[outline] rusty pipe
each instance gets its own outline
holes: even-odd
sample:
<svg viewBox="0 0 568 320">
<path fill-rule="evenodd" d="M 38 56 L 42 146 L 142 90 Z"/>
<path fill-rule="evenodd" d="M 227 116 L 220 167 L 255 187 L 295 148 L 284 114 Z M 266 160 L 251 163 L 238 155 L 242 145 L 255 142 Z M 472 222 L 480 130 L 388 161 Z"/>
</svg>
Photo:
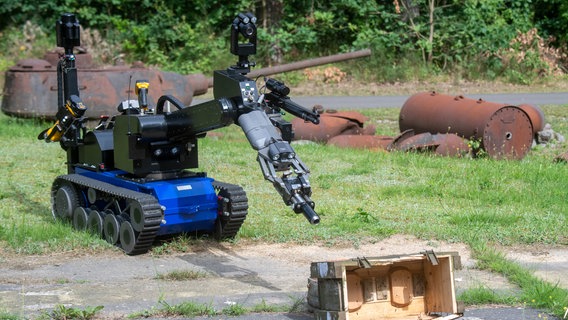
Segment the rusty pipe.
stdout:
<svg viewBox="0 0 568 320">
<path fill-rule="evenodd" d="M 263 68 L 254 70 L 247 74 L 248 77 L 253 78 L 260 76 L 265 76 L 297 70 L 338 62 L 371 56 L 371 49 L 365 49 L 357 51 L 309 59 L 276 66 Z M 213 78 L 209 78 L 209 87 L 213 87 Z"/>
<path fill-rule="evenodd" d="M 454 133 L 468 139 L 478 139 L 481 143 L 481 147 L 493 158 L 521 159 L 527 154 L 531 147 L 534 135 L 533 125 L 528 114 L 520 107 L 466 98 L 462 96 L 452 96 L 439 94 L 435 92 L 425 92 L 413 95 L 406 101 L 401 109 L 399 117 L 399 127 L 402 132 L 411 128 L 416 134 L 427 132 L 434 134 L 441 133 Z M 529 105 L 524 105 L 525 109 L 530 110 Z"/>
</svg>

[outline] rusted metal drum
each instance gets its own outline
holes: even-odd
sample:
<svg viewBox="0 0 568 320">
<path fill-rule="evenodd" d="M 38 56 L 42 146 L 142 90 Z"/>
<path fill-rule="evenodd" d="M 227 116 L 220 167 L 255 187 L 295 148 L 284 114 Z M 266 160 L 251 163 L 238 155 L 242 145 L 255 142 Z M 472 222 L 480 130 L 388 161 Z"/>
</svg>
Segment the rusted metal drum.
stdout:
<svg viewBox="0 0 568 320">
<path fill-rule="evenodd" d="M 536 134 L 544 129 L 545 125 L 545 119 L 544 112 L 538 106 L 529 104 L 522 104 L 517 106 L 521 109 L 528 115 L 530 120 L 533 127 L 533 134 L 537 135 Z"/>
<path fill-rule="evenodd" d="M 151 105 L 156 103 L 159 97 L 166 94 L 173 95 L 185 104 L 190 105 L 193 96 L 206 93 L 208 88 L 208 79 L 202 74 L 183 75 L 146 68 L 140 63 L 130 66 L 117 66 L 102 68 L 93 68 L 89 59 L 81 54 L 77 54 L 78 81 L 81 97 L 88 109 L 86 115 L 92 119 L 96 119 L 103 115 L 113 115 L 117 113 L 116 108 L 121 101 L 129 99 L 136 99 L 134 92 L 134 85 L 136 80 L 148 80 L 150 84 L 149 95 Z M 5 83 L 2 101 L 2 111 L 7 114 L 22 117 L 30 117 L 53 118 L 57 112 L 57 67 L 46 60 L 38 59 L 28 59 L 21 61 L 6 72 Z"/>
<path fill-rule="evenodd" d="M 416 134 L 425 132 L 434 133 L 454 133 L 467 139 L 476 139 L 481 141 L 482 148 L 492 157 L 498 159 L 522 159 L 528 152 L 532 145 L 534 134 L 533 126 L 528 114 L 519 107 L 466 98 L 462 96 L 454 96 L 444 95 L 432 92 L 414 94 L 406 101 L 401 109 L 399 117 L 399 125 L 401 132 L 412 128 Z"/>
</svg>

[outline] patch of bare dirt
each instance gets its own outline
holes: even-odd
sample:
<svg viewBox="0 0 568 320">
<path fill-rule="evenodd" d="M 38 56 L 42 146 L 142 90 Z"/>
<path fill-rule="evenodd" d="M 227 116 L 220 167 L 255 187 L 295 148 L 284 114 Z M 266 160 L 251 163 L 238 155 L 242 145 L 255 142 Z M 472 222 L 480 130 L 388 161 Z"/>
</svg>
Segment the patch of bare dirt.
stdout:
<svg viewBox="0 0 568 320">
<path fill-rule="evenodd" d="M 463 244 L 421 240 L 412 236 L 402 235 L 394 235 L 386 239 L 380 241 L 364 243 L 355 247 L 351 244 L 345 243 L 333 246 L 309 245 L 303 245 L 284 243 L 269 244 L 261 243 L 250 243 L 242 242 L 232 247 L 232 249 L 239 252 L 244 255 L 250 254 L 264 256 L 281 261 L 291 261 L 295 263 L 304 263 L 308 265 L 312 262 L 344 260 L 362 256 L 370 257 L 399 255 L 419 253 L 426 250 L 433 250 L 439 252 L 455 251 L 459 253 L 463 261 L 471 261 L 471 254 L 467 246 Z"/>
</svg>

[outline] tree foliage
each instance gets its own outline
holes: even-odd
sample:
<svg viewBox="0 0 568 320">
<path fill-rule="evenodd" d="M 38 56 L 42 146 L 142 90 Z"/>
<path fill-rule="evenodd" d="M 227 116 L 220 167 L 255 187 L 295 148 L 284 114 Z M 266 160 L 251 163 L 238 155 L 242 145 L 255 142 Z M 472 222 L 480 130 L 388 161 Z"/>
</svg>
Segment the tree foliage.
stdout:
<svg viewBox="0 0 568 320">
<path fill-rule="evenodd" d="M 18 30 L 28 21 L 32 21 L 42 29 L 45 34 L 53 34 L 54 21 L 64 12 L 76 12 L 83 27 L 99 32 L 106 41 L 114 45 L 117 54 L 122 54 L 130 60 L 139 60 L 183 73 L 198 71 L 205 72 L 227 65 L 227 59 L 234 60 L 227 51 L 229 26 L 236 13 L 246 11 L 254 12 L 259 19 L 259 51 L 255 58 L 261 65 L 271 65 L 306 58 L 372 47 L 373 55 L 366 69 L 375 68 L 377 81 L 403 80 L 421 73 L 444 72 L 459 72 L 465 78 L 509 76 L 513 68 L 527 79 L 551 72 L 550 62 L 542 63 L 545 55 L 542 50 L 555 53 L 561 71 L 564 66 L 564 49 L 568 41 L 568 2 L 561 0 L 371 0 L 258 0 L 254 1 L 184 0 L 4 0 L 0 10 L 0 30 L 2 34 Z M 518 39 L 529 33 L 540 43 L 534 46 L 520 46 Z M 8 47 L 12 37 L 0 39 L 0 48 Z M 526 50 L 520 60 L 516 54 L 504 54 L 510 51 Z"/>
</svg>

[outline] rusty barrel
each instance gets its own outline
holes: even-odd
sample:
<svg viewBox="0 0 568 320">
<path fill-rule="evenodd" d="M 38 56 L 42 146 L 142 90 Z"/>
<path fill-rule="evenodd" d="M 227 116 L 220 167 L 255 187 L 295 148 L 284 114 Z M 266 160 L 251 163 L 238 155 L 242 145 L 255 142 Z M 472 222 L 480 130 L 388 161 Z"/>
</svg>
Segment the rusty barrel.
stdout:
<svg viewBox="0 0 568 320">
<path fill-rule="evenodd" d="M 134 90 L 135 80 L 148 80 L 150 84 L 149 95 L 151 105 L 155 105 L 159 97 L 166 94 L 174 96 L 187 105 L 191 103 L 193 96 L 206 93 L 208 89 L 208 79 L 202 74 L 185 75 L 146 68 L 143 64 L 137 63 L 130 66 L 117 66 L 97 68 L 88 63 L 89 58 L 82 54 L 77 54 L 78 80 L 80 95 L 88 109 L 86 114 L 88 118 L 95 119 L 103 115 L 113 115 L 117 113 L 117 106 L 121 101 L 129 99 L 137 99 Z M 54 65 L 47 60 L 39 59 L 27 59 L 21 61 L 6 72 L 5 83 L 2 101 L 2 111 L 7 114 L 22 117 L 53 118 L 57 112 L 57 77 L 56 68 L 57 58 Z"/>
<path fill-rule="evenodd" d="M 425 132 L 434 133 L 453 133 L 468 139 L 475 139 L 481 141 L 481 146 L 489 156 L 498 159 L 522 159 L 531 148 L 535 131 L 534 121 L 537 126 L 543 126 L 544 117 L 537 107 L 526 105 L 521 107 L 466 98 L 462 96 L 454 96 L 439 94 L 435 92 L 426 92 L 413 95 L 406 101 L 401 109 L 399 117 L 399 127 L 402 132 L 412 128 L 416 134 Z"/>
</svg>

